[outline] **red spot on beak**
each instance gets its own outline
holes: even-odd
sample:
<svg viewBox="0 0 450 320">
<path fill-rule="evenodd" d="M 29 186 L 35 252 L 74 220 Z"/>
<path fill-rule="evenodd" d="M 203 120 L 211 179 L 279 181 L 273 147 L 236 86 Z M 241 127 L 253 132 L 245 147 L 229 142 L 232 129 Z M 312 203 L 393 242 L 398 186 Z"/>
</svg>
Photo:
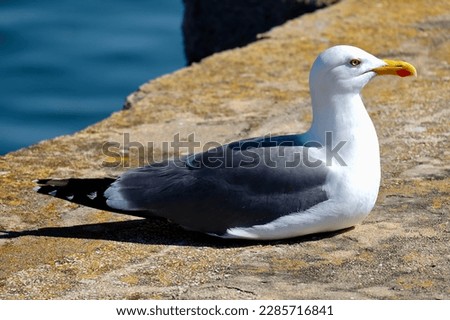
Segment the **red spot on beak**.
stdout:
<svg viewBox="0 0 450 320">
<path fill-rule="evenodd" d="M 403 69 L 400 69 L 396 71 L 397 75 L 401 77 L 406 77 L 411 75 L 411 72 L 407 70 Z"/>
</svg>

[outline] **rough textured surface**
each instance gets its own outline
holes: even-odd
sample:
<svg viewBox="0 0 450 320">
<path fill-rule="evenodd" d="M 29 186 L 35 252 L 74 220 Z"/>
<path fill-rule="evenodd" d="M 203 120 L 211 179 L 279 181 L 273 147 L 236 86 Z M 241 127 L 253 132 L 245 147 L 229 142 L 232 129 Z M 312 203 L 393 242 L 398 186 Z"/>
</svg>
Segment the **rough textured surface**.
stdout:
<svg viewBox="0 0 450 320">
<path fill-rule="evenodd" d="M 340 0 L 220 0 L 183 0 L 185 7 L 183 25 L 185 52 L 188 63 L 197 62 L 214 53 L 229 49 L 243 46 L 256 40 L 259 34 L 290 19 L 326 6 Z"/>
<path fill-rule="evenodd" d="M 201 63 L 143 85 L 140 90 L 129 97 L 130 109 L 113 114 L 110 118 L 72 136 L 60 137 L 0 158 L 0 230 L 19 232 L 6 234 L 0 240 L 0 297 L 4 299 L 23 298 L 115 298 L 119 299 L 156 298 L 249 298 L 311 298 L 450 299 L 449 153 L 450 1 L 436 1 L 430 6 L 424 1 L 393 1 L 347 0 L 326 9 L 301 17 L 271 31 L 264 39 L 245 48 L 222 53 L 206 59 Z M 382 155 L 383 181 L 376 207 L 363 224 L 348 232 L 266 243 L 222 241 L 182 230 L 163 221 L 147 221 L 81 207 L 33 192 L 33 179 L 46 177 L 91 176 L 114 175 L 124 169 L 107 167 L 102 162 L 113 162 L 100 151 L 104 141 L 122 141 L 122 133 L 130 133 L 130 141 L 155 142 L 152 149 L 157 156 L 171 154 L 158 147 L 160 141 L 170 141 L 178 131 L 184 140 L 193 131 L 197 140 L 222 142 L 269 133 L 283 133 L 307 130 L 311 117 L 307 81 L 309 68 L 317 53 L 329 46 L 340 43 L 357 45 L 381 57 L 403 59 L 414 64 L 420 73 L 417 78 L 380 77 L 371 82 L 364 92 L 365 101 L 379 134 Z M 135 148 L 122 156 L 131 165 L 137 165 Z"/>
</svg>

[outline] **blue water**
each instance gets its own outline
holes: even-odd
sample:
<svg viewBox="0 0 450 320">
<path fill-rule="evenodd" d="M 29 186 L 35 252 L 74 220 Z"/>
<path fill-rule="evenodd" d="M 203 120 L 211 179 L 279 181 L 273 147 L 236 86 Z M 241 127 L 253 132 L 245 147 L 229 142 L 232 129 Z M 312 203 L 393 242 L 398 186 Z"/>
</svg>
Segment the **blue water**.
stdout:
<svg viewBox="0 0 450 320">
<path fill-rule="evenodd" d="M 181 0 L 110 0 L 106 1 L 94 0 L 87 1 L 51 0 L 0 0 L 0 155 L 51 137 L 74 132 L 107 117 L 113 112 L 121 109 L 127 95 L 134 91 L 143 83 L 153 78 L 185 66 L 182 44 L 181 26 L 183 6 Z"/>
</svg>

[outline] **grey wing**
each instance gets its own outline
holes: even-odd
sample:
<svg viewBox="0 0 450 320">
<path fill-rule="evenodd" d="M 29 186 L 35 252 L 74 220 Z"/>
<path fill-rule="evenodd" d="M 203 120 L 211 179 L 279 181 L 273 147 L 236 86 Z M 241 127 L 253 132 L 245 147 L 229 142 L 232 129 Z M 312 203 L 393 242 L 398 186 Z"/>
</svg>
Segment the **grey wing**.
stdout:
<svg viewBox="0 0 450 320">
<path fill-rule="evenodd" d="M 315 162 L 313 166 L 307 166 L 302 159 L 304 147 L 288 147 L 284 146 L 253 148 L 244 150 L 229 148 L 225 145 L 207 152 L 183 159 L 161 163 L 129 171 L 120 177 L 105 193 L 109 206 L 126 211 L 148 211 L 150 215 L 164 217 L 188 229 L 221 235 L 228 229 L 234 227 L 248 227 L 267 223 L 287 214 L 304 211 L 313 206 L 328 199 L 323 187 L 329 170 L 319 162 Z"/>
</svg>

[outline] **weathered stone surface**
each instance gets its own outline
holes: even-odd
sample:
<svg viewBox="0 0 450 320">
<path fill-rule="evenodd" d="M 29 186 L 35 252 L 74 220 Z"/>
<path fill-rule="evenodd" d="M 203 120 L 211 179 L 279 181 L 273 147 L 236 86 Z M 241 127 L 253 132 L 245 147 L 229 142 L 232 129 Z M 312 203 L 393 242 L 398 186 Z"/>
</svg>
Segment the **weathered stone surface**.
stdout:
<svg viewBox="0 0 450 320">
<path fill-rule="evenodd" d="M 201 63 L 145 84 L 128 99 L 133 108 L 113 114 L 110 118 L 74 135 L 57 138 L 0 158 L 0 230 L 19 232 L 6 234 L 0 240 L 0 297 L 4 299 L 90 298 L 145 299 L 160 298 L 242 298 L 246 299 L 309 298 L 450 299 L 449 152 L 450 4 L 447 0 L 435 1 L 432 6 L 424 1 L 395 1 L 345 0 L 334 6 L 292 21 L 269 32 L 263 40 L 241 49 L 225 52 L 206 59 Z M 362 94 L 379 134 L 382 155 L 383 181 L 376 207 L 363 224 L 345 233 L 264 243 L 222 241 L 182 230 L 162 221 L 147 221 L 81 207 L 33 192 L 33 179 L 46 177 L 91 176 L 114 175 L 124 169 L 105 167 L 102 162 L 112 162 L 100 150 L 105 141 L 122 141 L 122 132 L 130 133 L 130 141 L 155 141 L 154 153 L 161 156 L 160 141 L 170 141 L 178 131 L 184 140 L 193 131 L 198 140 L 224 142 L 271 132 L 275 134 L 307 130 L 311 118 L 307 81 L 309 68 L 317 53 L 329 46 L 341 43 L 357 45 L 379 56 L 408 60 L 418 68 L 418 78 L 380 77 L 371 82 Z M 125 159 L 134 159 L 132 151 Z"/>
<path fill-rule="evenodd" d="M 229 49 L 243 46 L 257 39 L 257 35 L 285 22 L 288 20 L 337 2 L 338 0 L 225 0 L 183 0 L 185 7 L 183 25 L 185 54 L 189 64 L 196 62 L 214 53 Z"/>
</svg>

